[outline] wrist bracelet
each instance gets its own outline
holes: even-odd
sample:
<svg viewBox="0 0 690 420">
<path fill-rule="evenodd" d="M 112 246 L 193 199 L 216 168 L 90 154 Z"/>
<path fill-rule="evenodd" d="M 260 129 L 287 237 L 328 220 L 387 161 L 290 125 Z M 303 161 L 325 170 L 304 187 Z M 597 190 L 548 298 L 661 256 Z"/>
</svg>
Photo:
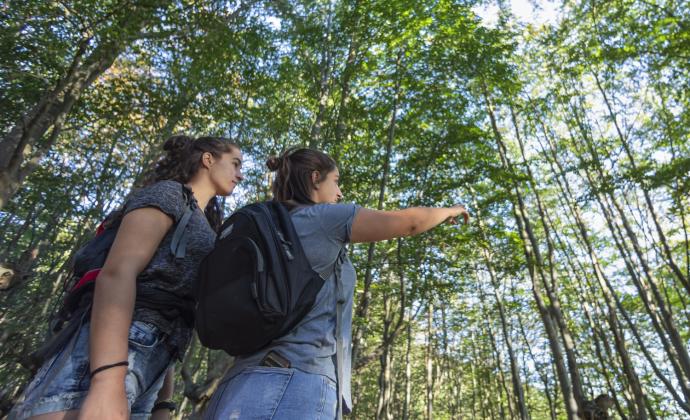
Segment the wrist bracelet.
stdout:
<svg viewBox="0 0 690 420">
<path fill-rule="evenodd" d="M 160 409 L 166 409 L 172 412 L 176 411 L 177 407 L 175 403 L 171 400 L 163 400 L 165 401 L 156 402 L 151 410 L 151 414 Z"/>
<path fill-rule="evenodd" d="M 130 362 L 126 361 L 122 361 L 115 363 L 111 364 L 102 366 L 94 370 L 90 373 L 90 377 L 92 378 L 98 373 L 108 369 L 120 366 L 128 366 Z"/>
</svg>

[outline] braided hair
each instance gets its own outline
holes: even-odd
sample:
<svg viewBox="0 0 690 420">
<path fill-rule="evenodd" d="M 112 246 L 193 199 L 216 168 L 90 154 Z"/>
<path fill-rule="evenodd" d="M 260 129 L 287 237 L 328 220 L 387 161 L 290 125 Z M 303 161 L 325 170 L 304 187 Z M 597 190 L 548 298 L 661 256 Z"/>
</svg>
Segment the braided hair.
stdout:
<svg viewBox="0 0 690 420">
<path fill-rule="evenodd" d="M 220 158 L 223 153 L 228 153 L 235 149 L 239 150 L 239 146 L 227 138 L 206 136 L 197 138 L 183 135 L 175 135 L 165 141 L 163 148 L 166 153 L 156 164 L 152 172 L 149 176 L 149 184 L 164 180 L 173 180 L 184 184 L 190 181 L 200 168 L 202 155 L 207 152 L 212 154 L 216 158 Z M 217 231 L 222 221 L 222 209 L 216 195 L 209 200 L 204 212 L 212 228 Z"/>
</svg>

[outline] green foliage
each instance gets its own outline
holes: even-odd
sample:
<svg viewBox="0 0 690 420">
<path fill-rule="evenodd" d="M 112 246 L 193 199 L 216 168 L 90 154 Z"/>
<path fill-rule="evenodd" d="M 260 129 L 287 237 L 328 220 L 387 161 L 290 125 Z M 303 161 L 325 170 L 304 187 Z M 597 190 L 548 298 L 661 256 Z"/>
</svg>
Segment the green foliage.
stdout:
<svg viewBox="0 0 690 420">
<path fill-rule="evenodd" d="M 366 1 L 228 2 L 193 1 L 158 2 L 154 21 L 140 34 L 123 34 L 117 23 L 127 17 L 127 1 L 6 1 L 0 5 L 0 126 L 4 133 L 57 84 L 81 50 L 86 54 L 101 43 L 137 38 L 80 98 L 50 150 L 0 215 L 0 263 L 21 266 L 26 277 L 0 293 L 0 336 L 7 345 L 0 348 L 1 409 L 17 397 L 30 374 L 19 362 L 41 340 L 47 319 L 59 299 L 71 255 L 105 215 L 119 204 L 161 154 L 160 143 L 174 132 L 234 137 L 244 150 L 248 179 L 227 202 L 228 210 L 252 200 L 264 199 L 270 189 L 264 159 L 293 145 L 308 145 L 328 151 L 339 163 L 345 199 L 372 208 L 465 204 L 474 216 L 469 226 L 443 225 L 424 235 L 376 244 L 370 261 L 366 244 L 351 247 L 350 254 L 359 274 L 354 302 L 363 306 L 366 270 L 371 269 L 370 299 L 364 316 L 353 319 L 362 335 L 354 378 L 355 418 L 420 418 L 464 418 L 519 418 L 511 360 L 531 418 L 567 418 L 553 348 L 564 349 L 566 328 L 572 340 L 577 370 L 587 399 L 605 392 L 616 396 L 621 416 L 634 417 L 629 385 L 612 332 L 611 310 L 651 410 L 660 418 L 683 417 L 683 407 L 669 396 L 662 378 L 678 388 L 678 379 L 660 332 L 640 291 L 658 285 L 654 303 L 668 308 L 682 341 L 687 343 L 690 332 L 687 290 L 670 263 L 671 259 L 688 279 L 688 202 L 690 163 L 689 11 L 687 4 L 661 1 L 562 2 L 557 21 L 543 26 L 519 25 L 503 3 L 497 26 L 491 27 L 478 16 L 475 2 Z M 196 416 L 205 403 L 194 393 L 217 377 L 216 357 L 195 344 L 184 361 L 195 389 L 178 376 L 176 399 L 184 405 L 180 416 Z M 563 313 L 556 344 L 548 337 L 544 321 L 555 317 Z M 551 306 L 541 313 L 536 298 Z M 526 220 L 535 239 L 532 243 L 524 227 Z M 652 273 L 645 277 L 642 260 Z"/>
</svg>

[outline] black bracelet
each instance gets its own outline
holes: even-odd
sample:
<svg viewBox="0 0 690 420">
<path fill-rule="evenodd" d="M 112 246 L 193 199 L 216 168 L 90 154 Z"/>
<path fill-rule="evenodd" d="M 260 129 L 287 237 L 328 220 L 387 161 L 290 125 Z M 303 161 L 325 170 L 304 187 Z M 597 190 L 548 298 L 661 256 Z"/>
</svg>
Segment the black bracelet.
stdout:
<svg viewBox="0 0 690 420">
<path fill-rule="evenodd" d="M 98 373 L 105 370 L 116 367 L 121 366 L 128 366 L 130 362 L 126 361 L 123 361 L 111 364 L 102 366 L 94 370 L 90 373 L 90 377 L 92 378 Z"/>
<path fill-rule="evenodd" d="M 177 407 L 175 403 L 171 400 L 166 400 L 155 403 L 151 411 L 151 413 L 153 413 L 158 410 L 161 409 L 166 409 L 171 411 L 172 412 L 176 411 Z"/>
</svg>

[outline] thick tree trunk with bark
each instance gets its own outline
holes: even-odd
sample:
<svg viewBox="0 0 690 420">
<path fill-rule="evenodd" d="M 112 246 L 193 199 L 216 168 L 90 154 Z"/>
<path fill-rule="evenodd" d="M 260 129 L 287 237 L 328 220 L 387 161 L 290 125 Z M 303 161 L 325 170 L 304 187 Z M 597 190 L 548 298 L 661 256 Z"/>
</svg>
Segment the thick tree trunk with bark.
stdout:
<svg viewBox="0 0 690 420">
<path fill-rule="evenodd" d="M 38 166 L 41 159 L 50 150 L 60 133 L 61 127 L 67 116 L 84 91 L 102 74 L 110 67 L 118 56 L 139 37 L 142 30 L 157 20 L 157 13 L 160 8 L 171 2 L 162 0 L 146 0 L 135 2 L 115 12 L 117 16 L 111 26 L 101 34 L 96 47 L 91 51 L 87 51 L 94 38 L 83 38 L 78 46 L 70 67 L 57 83 L 55 87 L 41 98 L 38 103 L 21 118 L 0 141 L 0 208 L 3 208 L 21 185 L 26 176 Z M 46 139 L 42 138 L 51 129 L 51 135 Z"/>
</svg>

